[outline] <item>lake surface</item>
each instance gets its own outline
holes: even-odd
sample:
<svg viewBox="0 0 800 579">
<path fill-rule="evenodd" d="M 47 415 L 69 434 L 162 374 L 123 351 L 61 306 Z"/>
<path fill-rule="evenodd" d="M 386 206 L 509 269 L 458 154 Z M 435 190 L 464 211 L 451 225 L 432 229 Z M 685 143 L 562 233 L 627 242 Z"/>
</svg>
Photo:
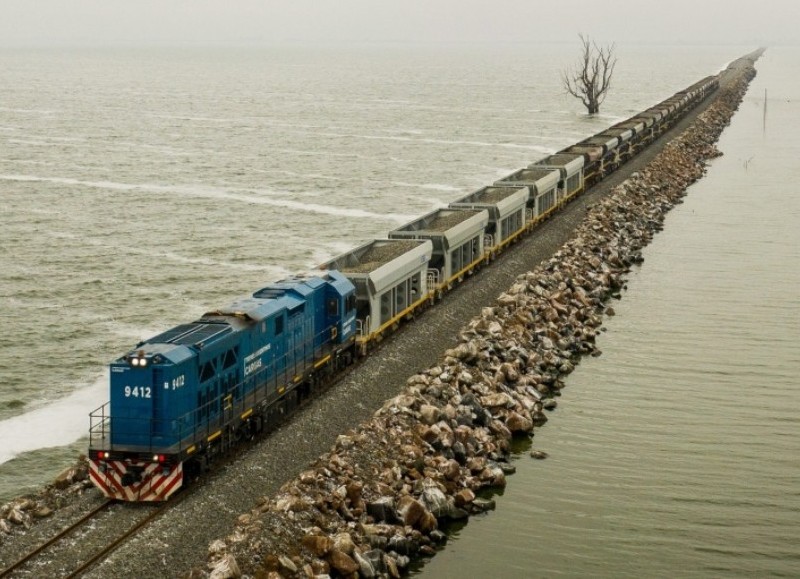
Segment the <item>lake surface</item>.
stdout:
<svg viewBox="0 0 800 579">
<path fill-rule="evenodd" d="M 617 80 L 600 116 L 590 118 L 559 88 L 558 71 L 577 56 L 574 45 L 554 45 L 224 49 L 0 50 L 0 415 L 0 501 L 48 482 L 85 447 L 88 413 L 107 399 L 107 364 L 138 341 L 375 237 L 654 104 L 755 47 L 620 47 Z M 523 452 L 496 513 L 471 521 L 422 574 L 441 576 L 665 575 L 678 569 L 700 576 L 797 572 L 799 550 L 788 540 L 798 531 L 797 420 L 798 256 L 797 145 L 798 51 L 771 49 L 758 64 L 760 74 L 722 143 L 725 153 L 670 218 L 632 279 L 602 342 L 604 357 L 585 361 L 569 380 L 560 407 L 534 440 L 552 458 L 533 462 Z M 765 132 L 762 128 L 763 88 L 770 90 Z"/>
</svg>

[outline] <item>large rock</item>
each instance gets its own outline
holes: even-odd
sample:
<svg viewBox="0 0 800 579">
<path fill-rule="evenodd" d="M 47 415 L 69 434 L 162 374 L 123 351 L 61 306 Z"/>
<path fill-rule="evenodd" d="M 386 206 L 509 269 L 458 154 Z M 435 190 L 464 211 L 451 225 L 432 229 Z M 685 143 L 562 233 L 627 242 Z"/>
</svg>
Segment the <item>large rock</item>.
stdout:
<svg viewBox="0 0 800 579">
<path fill-rule="evenodd" d="M 219 556 L 227 550 L 227 546 L 225 542 L 220 539 L 215 540 L 209 545 L 208 550 L 209 554 L 216 556 Z"/>
<path fill-rule="evenodd" d="M 327 536 L 314 534 L 304 535 L 301 541 L 303 546 L 309 550 L 314 556 L 321 558 L 328 554 L 334 548 L 334 540 Z"/>
<path fill-rule="evenodd" d="M 394 498 L 390 496 L 385 496 L 367 504 L 367 513 L 377 522 L 384 522 L 392 524 L 399 522 L 396 511 Z"/>
<path fill-rule="evenodd" d="M 241 572 L 234 556 L 227 552 L 219 561 L 210 565 L 211 571 L 208 579 L 236 579 L 242 576 Z"/>
<path fill-rule="evenodd" d="M 413 556 L 417 551 L 417 545 L 412 540 L 405 536 L 398 533 L 389 538 L 387 549 L 401 555 Z"/>
<path fill-rule="evenodd" d="M 471 489 L 465 488 L 457 492 L 454 497 L 455 505 L 459 507 L 463 507 L 472 503 L 476 499 L 476 495 Z"/>
<path fill-rule="evenodd" d="M 7 520 L 16 525 L 26 526 L 26 528 L 30 526 L 30 516 L 19 508 L 12 508 L 7 516 Z"/>
<path fill-rule="evenodd" d="M 66 468 L 58 474 L 53 483 L 56 488 L 61 490 L 65 489 L 75 482 L 76 482 L 76 478 L 77 470 L 74 466 L 71 466 Z"/>
<path fill-rule="evenodd" d="M 276 509 L 287 512 L 298 512 L 307 510 L 311 507 L 311 503 L 301 497 L 289 495 L 281 498 L 276 501 Z"/>
<path fill-rule="evenodd" d="M 480 398 L 481 405 L 487 408 L 512 408 L 514 405 L 514 400 L 510 395 L 503 392 L 496 392 Z"/>
<path fill-rule="evenodd" d="M 530 417 L 521 414 L 513 411 L 508 414 L 506 421 L 506 427 L 513 433 L 530 433 L 534 427 L 533 422 Z"/>
<path fill-rule="evenodd" d="M 385 574 L 385 566 L 382 559 L 383 552 L 378 549 L 373 549 L 362 554 L 355 550 L 353 557 L 359 565 L 359 576 L 367 579 L 371 579 Z"/>
<path fill-rule="evenodd" d="M 440 466 L 440 470 L 446 479 L 452 481 L 457 481 L 459 478 L 461 473 L 461 469 L 458 461 L 454 459 L 449 459 Z"/>
<path fill-rule="evenodd" d="M 332 550 L 328 558 L 328 561 L 332 568 L 344 576 L 348 576 L 356 572 L 360 569 L 360 565 L 351 557 L 342 551 Z"/>
<path fill-rule="evenodd" d="M 420 421 L 427 425 L 432 425 L 439 421 L 441 416 L 441 412 L 439 408 L 433 405 L 423 404 L 420 408 Z"/>
<path fill-rule="evenodd" d="M 339 532 L 333 538 L 333 548 L 352 556 L 353 551 L 355 548 L 355 544 L 351 535 L 347 532 Z"/>
<path fill-rule="evenodd" d="M 284 554 L 278 557 L 279 566 L 282 570 L 289 574 L 295 574 L 298 572 L 298 568 L 294 561 Z"/>
<path fill-rule="evenodd" d="M 451 509 L 451 505 L 446 494 L 434 484 L 425 484 L 420 500 L 426 509 L 436 517 L 440 518 L 449 516 Z"/>
<path fill-rule="evenodd" d="M 419 523 L 423 518 L 427 510 L 421 502 L 409 495 L 402 496 L 398 503 L 398 511 L 401 515 L 403 524 L 412 527 L 417 527 Z"/>
</svg>

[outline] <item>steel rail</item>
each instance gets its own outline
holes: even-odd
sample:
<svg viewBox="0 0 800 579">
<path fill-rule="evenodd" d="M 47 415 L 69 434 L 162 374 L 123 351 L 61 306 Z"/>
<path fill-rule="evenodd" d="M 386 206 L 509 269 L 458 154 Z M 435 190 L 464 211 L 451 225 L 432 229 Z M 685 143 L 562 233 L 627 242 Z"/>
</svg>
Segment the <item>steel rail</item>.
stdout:
<svg viewBox="0 0 800 579">
<path fill-rule="evenodd" d="M 65 579 L 72 579 L 80 576 L 102 559 L 111 553 L 133 536 L 167 511 L 181 502 L 192 493 L 189 492 L 181 492 L 171 500 L 161 504 L 151 513 L 136 523 L 126 531 L 100 549 L 93 555 L 79 564 L 77 568 L 67 575 L 64 575 Z"/>
<path fill-rule="evenodd" d="M 105 502 L 90 511 L 72 524 L 67 526 L 54 536 L 37 547 L 5 569 L 0 572 L 0 579 L 6 577 L 24 565 L 29 561 L 61 540 L 61 539 L 75 531 L 100 513 L 106 510 L 114 501 L 110 500 L 106 500 Z"/>
</svg>

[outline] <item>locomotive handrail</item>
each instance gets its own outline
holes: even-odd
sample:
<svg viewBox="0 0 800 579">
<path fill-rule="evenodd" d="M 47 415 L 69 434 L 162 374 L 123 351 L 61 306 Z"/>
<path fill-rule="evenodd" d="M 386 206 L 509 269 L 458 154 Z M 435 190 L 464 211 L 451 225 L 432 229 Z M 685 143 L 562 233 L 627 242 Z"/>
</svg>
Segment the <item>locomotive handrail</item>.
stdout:
<svg viewBox="0 0 800 579">
<path fill-rule="evenodd" d="M 174 449 L 180 453 L 194 444 L 215 435 L 226 421 L 225 411 L 229 411 L 235 416 L 270 398 L 279 398 L 298 382 L 308 369 L 313 369 L 316 362 L 327 355 L 324 338 L 330 335 L 331 325 L 314 336 L 304 339 L 291 350 L 259 370 L 252 376 L 237 382 L 200 406 L 173 419 L 147 419 L 148 445 L 111 444 L 112 422 L 125 431 L 125 424 L 141 424 L 141 428 L 145 427 L 141 418 L 113 417 L 110 412 L 110 400 L 90 413 L 90 446 L 100 444 L 111 451 L 123 449 L 135 449 L 142 452 L 148 452 L 156 448 L 164 448 L 157 442 L 159 437 L 168 436 L 156 433 L 165 432 L 178 437 Z M 224 402 L 227 397 L 231 397 L 231 406 L 225 409 Z"/>
</svg>

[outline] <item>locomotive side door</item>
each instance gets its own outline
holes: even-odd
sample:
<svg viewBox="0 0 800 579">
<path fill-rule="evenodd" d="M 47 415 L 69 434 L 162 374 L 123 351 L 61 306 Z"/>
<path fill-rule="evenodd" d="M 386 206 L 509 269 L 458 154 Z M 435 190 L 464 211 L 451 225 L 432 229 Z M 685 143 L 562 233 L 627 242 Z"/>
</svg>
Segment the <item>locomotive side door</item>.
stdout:
<svg viewBox="0 0 800 579">
<path fill-rule="evenodd" d="M 153 386 L 151 394 L 152 415 L 153 419 L 151 426 L 152 441 L 155 445 L 160 446 L 165 443 L 165 437 L 169 439 L 170 431 L 170 418 L 166 413 L 165 402 L 169 391 L 160 386 L 165 383 L 164 372 L 163 368 L 153 367 Z"/>
</svg>

